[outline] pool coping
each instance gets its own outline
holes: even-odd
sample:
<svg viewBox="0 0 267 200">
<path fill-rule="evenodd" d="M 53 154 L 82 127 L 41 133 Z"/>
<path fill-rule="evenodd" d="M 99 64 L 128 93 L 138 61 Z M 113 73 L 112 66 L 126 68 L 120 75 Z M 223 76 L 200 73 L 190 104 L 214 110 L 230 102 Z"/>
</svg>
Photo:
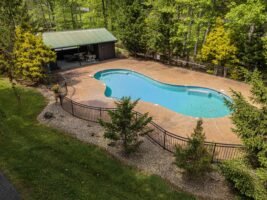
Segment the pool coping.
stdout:
<svg viewBox="0 0 267 200">
<path fill-rule="evenodd" d="M 194 88 L 198 88 L 202 89 L 202 88 L 210 90 L 216 93 L 220 94 L 224 96 L 223 98 L 228 99 L 226 100 L 232 101 L 232 98 L 226 94 L 222 92 L 211 88 L 199 86 L 191 85 L 169 84 L 171 83 L 162 82 L 152 78 L 152 77 L 146 75 L 133 70 L 124 69 L 120 68 L 114 68 L 110 69 L 107 69 L 98 71 L 93 74 L 94 75 L 90 74 L 89 76 L 94 78 L 102 83 L 105 87 L 105 89 L 104 94 L 105 94 L 108 86 L 96 77 L 96 74 L 107 71 L 114 71 L 119 70 L 133 72 L 139 75 L 139 76 L 143 76 L 146 78 L 150 79 L 156 83 L 156 84 L 160 84 L 165 85 L 176 87 L 183 87 L 190 88 L 190 87 Z M 225 116 L 215 117 L 200 117 L 188 115 L 186 115 L 183 113 L 177 112 L 162 105 L 153 103 L 148 101 L 145 101 L 140 98 L 139 99 L 140 101 L 152 104 L 157 106 L 161 106 L 172 111 L 182 115 L 186 117 L 190 117 L 202 119 L 213 119 L 226 117 L 230 117 L 231 114 L 223 115 Z M 107 97 L 105 98 L 109 98 L 113 100 L 118 100 L 120 99 L 115 97 L 111 97 L 104 95 Z"/>
<path fill-rule="evenodd" d="M 225 78 L 197 72 L 177 67 L 172 67 L 152 61 L 142 61 L 135 59 L 116 59 L 81 68 L 64 71 L 60 73 L 65 76 L 70 84 L 70 89 L 71 91 L 68 96 L 77 102 L 89 105 L 109 107 L 113 107 L 116 99 L 107 97 L 104 94 L 106 86 L 100 81 L 94 78 L 93 75 L 100 71 L 115 69 L 129 70 L 147 77 L 161 83 L 170 85 L 193 86 L 197 85 L 200 87 L 207 88 L 218 92 L 222 89 L 224 90 L 223 95 L 230 96 L 231 92 L 231 89 L 242 92 L 246 99 L 250 94 L 250 89 L 249 85 L 244 83 Z M 140 102 L 137 106 L 137 110 L 143 113 L 148 112 L 159 125 L 166 128 L 171 132 L 184 137 L 189 137 L 195 127 L 196 122 L 198 118 L 180 114 L 162 106 L 140 100 Z M 206 134 L 206 141 L 215 142 L 227 144 L 242 144 L 241 140 L 232 131 L 233 124 L 229 116 L 226 116 L 218 118 L 203 118 L 204 122 L 204 130 Z"/>
</svg>

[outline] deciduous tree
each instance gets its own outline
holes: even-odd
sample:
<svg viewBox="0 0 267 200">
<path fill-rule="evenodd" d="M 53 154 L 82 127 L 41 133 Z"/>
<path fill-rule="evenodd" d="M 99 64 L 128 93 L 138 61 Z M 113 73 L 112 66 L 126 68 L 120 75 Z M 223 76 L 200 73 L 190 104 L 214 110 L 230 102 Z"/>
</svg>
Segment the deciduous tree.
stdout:
<svg viewBox="0 0 267 200">
<path fill-rule="evenodd" d="M 209 61 L 213 63 L 215 65 L 224 66 L 227 64 L 235 63 L 238 61 L 236 57 L 237 51 L 237 49 L 231 41 L 230 38 L 230 33 L 223 28 L 223 23 L 222 19 L 218 18 L 216 22 L 216 26 L 214 28 L 209 34 L 205 43 L 201 50 L 201 59 L 204 61 Z"/>
<path fill-rule="evenodd" d="M 30 81 L 34 83 L 37 83 L 45 78 L 45 68 L 47 64 L 55 60 L 55 54 L 49 47 L 45 46 L 42 40 L 42 35 L 35 35 L 28 31 L 24 31 L 19 27 L 16 28 L 16 33 L 14 49 L 15 65 L 14 70 L 14 74 L 17 79 L 21 79 Z"/>
<path fill-rule="evenodd" d="M 146 51 L 145 30 L 145 26 L 144 22 L 145 18 L 145 5 L 139 0 L 133 0 L 123 4 L 120 10 L 122 14 L 118 20 L 117 34 L 122 43 L 125 48 L 133 54 L 136 55 L 136 53 L 142 53 Z"/>
<path fill-rule="evenodd" d="M 230 8 L 229 12 L 225 16 L 227 22 L 226 25 L 228 27 L 231 34 L 231 38 L 235 41 L 235 44 L 238 49 L 238 57 L 242 65 L 246 67 L 251 69 L 255 68 L 262 69 L 266 66 L 265 63 L 266 61 L 264 55 L 263 46 L 263 42 L 262 37 L 264 37 L 266 30 L 265 26 L 267 22 L 267 5 L 265 0 L 247 0 L 240 3 L 231 2 L 229 6 Z"/>
</svg>

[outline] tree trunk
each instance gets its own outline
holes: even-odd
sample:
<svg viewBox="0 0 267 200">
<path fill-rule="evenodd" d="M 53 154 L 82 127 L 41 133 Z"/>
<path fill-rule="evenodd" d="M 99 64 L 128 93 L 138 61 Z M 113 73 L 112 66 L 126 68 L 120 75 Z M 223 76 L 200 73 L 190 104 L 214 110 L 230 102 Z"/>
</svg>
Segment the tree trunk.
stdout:
<svg viewBox="0 0 267 200">
<path fill-rule="evenodd" d="M 183 49 L 183 55 L 187 56 L 186 57 L 187 62 L 189 59 L 188 45 L 188 41 L 191 35 L 192 19 L 192 15 L 193 11 L 191 7 L 188 10 L 188 15 L 190 16 L 190 20 L 188 26 L 188 30 L 185 34 L 185 39 L 183 45 L 184 46 Z"/>
<path fill-rule="evenodd" d="M 199 38 L 200 34 L 201 24 L 199 23 L 197 27 L 197 37 L 194 47 L 194 61 L 196 59 L 198 48 Z M 200 18 L 202 15 L 201 11 L 198 17 Z"/>
<path fill-rule="evenodd" d="M 76 24 L 75 21 L 73 7 L 74 3 L 75 2 L 71 1 L 70 9 L 72 24 L 72 28 L 75 29 L 76 28 Z"/>
<path fill-rule="evenodd" d="M 9 17 L 9 21 L 11 22 L 9 25 L 10 39 L 10 43 L 8 47 L 8 49 L 6 53 L 4 51 L 2 52 L 7 59 L 9 64 L 8 73 L 9 82 L 11 83 L 12 89 L 19 105 L 21 103 L 21 99 L 19 94 L 16 89 L 14 81 L 13 73 L 14 69 L 14 59 L 12 55 L 13 53 L 14 47 L 14 43 L 16 22 L 14 18 L 14 16 L 12 12 L 12 9 L 10 4 L 8 4 L 7 9 L 9 10 L 7 10 Z"/>
<path fill-rule="evenodd" d="M 65 12 L 65 3 L 63 6 L 63 18 L 64 24 L 64 28 L 65 30 L 67 26 Z"/>
<path fill-rule="evenodd" d="M 211 24 L 209 20 L 208 25 L 208 26 L 204 34 L 204 36 L 202 44 L 203 46 L 205 44 L 207 36 L 209 33 Z"/>
<path fill-rule="evenodd" d="M 104 19 L 104 25 L 106 29 L 107 27 L 107 20 L 106 11 L 105 0 L 102 0 L 102 11 Z"/>
<path fill-rule="evenodd" d="M 40 3 L 41 14 L 42 16 L 43 26 L 47 29 L 46 23 L 46 19 L 45 14 L 42 3 Z"/>
<path fill-rule="evenodd" d="M 251 41 L 251 39 L 255 29 L 255 24 L 253 23 L 250 27 L 250 29 L 248 33 L 248 39 L 250 43 Z"/>
<path fill-rule="evenodd" d="M 50 13 L 49 16 L 50 20 L 50 24 L 51 28 L 54 28 L 55 22 L 55 17 L 54 8 L 53 1 L 49 0 L 47 2 L 49 9 Z"/>
</svg>

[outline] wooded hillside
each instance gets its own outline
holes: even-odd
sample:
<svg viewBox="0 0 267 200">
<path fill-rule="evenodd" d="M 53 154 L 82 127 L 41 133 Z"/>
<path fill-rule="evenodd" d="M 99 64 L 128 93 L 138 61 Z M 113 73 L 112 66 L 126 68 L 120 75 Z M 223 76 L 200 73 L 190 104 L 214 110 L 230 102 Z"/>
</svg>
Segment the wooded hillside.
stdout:
<svg viewBox="0 0 267 200">
<path fill-rule="evenodd" d="M 3 0 L 1 3 L 1 12 L 10 13 L 9 9 L 18 9 L 17 14 L 27 15 L 27 22 L 33 27 L 35 31 L 46 31 L 88 28 L 105 27 L 113 33 L 119 39 L 119 43 L 133 54 L 140 53 L 151 54 L 159 54 L 167 60 L 174 57 L 199 62 L 211 63 L 215 65 L 230 67 L 233 78 L 242 79 L 242 67 L 252 70 L 256 68 L 265 71 L 267 64 L 267 4 L 266 0 L 23 0 L 22 2 L 18 0 Z M 24 18 L 18 17 L 14 17 L 15 21 L 20 21 Z"/>
</svg>

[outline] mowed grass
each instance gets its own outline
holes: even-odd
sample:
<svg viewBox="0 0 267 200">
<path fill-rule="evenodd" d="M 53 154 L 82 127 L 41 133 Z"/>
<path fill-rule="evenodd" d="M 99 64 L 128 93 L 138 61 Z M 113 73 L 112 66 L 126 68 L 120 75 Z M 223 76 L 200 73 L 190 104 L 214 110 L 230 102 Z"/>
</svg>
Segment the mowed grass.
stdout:
<svg viewBox="0 0 267 200">
<path fill-rule="evenodd" d="M 131 200 L 144 199 L 194 199 L 194 197 L 186 193 L 175 190 L 168 184 L 158 176 L 148 176 L 134 169 L 124 165 L 104 151 L 94 146 L 88 145 L 68 136 L 61 132 L 38 123 L 36 117 L 46 104 L 45 100 L 36 90 L 20 87 L 19 91 L 21 95 L 22 102 L 19 107 L 13 93 L 6 79 L 0 79 L 0 108 L 5 111 L 7 118 L 2 126 L 0 136 L 0 169 L 13 183 L 24 199 L 44 200 L 53 199 L 58 200 L 95 199 L 99 200 L 106 199 L 110 200 L 115 199 Z"/>
</svg>

